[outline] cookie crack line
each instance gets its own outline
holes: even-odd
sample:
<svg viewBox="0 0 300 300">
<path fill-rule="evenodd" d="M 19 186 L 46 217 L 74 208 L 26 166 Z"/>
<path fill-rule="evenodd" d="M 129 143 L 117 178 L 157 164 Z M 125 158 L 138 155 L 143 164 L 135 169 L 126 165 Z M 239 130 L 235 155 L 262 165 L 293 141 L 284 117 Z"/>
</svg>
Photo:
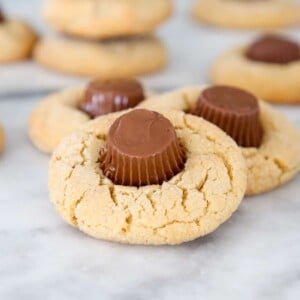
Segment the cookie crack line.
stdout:
<svg viewBox="0 0 300 300">
<path fill-rule="evenodd" d="M 186 188 L 180 184 L 181 180 L 175 185 L 175 186 L 181 190 L 182 192 L 181 206 L 183 209 L 185 213 L 189 214 L 191 212 L 187 209 L 186 202 L 187 201 L 189 194 L 189 192 L 195 189 L 190 189 Z M 206 176 L 203 182 L 200 182 L 197 186 L 196 184 L 196 188 L 203 196 L 203 200 L 206 202 L 205 211 L 207 208 L 209 204 L 209 203 L 204 192 L 202 190 L 208 178 L 208 174 L 206 174 Z M 176 202 L 174 202 L 174 206 L 176 206 Z M 206 213 L 205 214 L 208 212 L 206 210 Z"/>
<path fill-rule="evenodd" d="M 72 220 L 74 225 L 77 226 L 78 224 L 77 218 L 75 213 L 77 208 L 80 204 L 84 198 L 87 192 L 88 191 L 84 191 L 82 194 L 74 203 L 72 211 Z"/>
<path fill-rule="evenodd" d="M 289 173 L 291 174 L 296 171 L 299 170 L 299 167 L 291 168 L 293 169 L 288 168 L 280 162 L 277 158 L 273 158 L 272 160 L 273 162 L 280 171 L 280 175 L 278 181 L 279 179 L 279 184 L 282 184 L 286 181 L 282 178 L 287 174 Z"/>
<path fill-rule="evenodd" d="M 65 205 L 66 195 L 66 191 L 68 186 L 68 182 L 69 182 L 74 172 L 75 168 L 76 167 L 72 167 L 69 173 L 66 177 L 64 181 L 63 197 L 62 206 L 66 209 L 67 207 Z"/>
<path fill-rule="evenodd" d="M 150 196 L 152 196 L 154 192 L 150 192 L 152 193 L 146 193 L 145 195 L 150 204 L 152 208 L 154 213 L 157 211 L 155 203 L 155 201 L 153 201 L 152 197 Z"/>
<path fill-rule="evenodd" d="M 108 187 L 110 194 L 110 196 L 113 202 L 115 207 L 118 207 L 119 205 L 117 197 L 115 193 L 115 189 L 113 185 L 109 185 Z"/>
<path fill-rule="evenodd" d="M 87 161 L 84 155 L 84 152 L 87 147 L 86 143 L 84 142 L 81 143 L 82 147 L 79 152 L 82 161 L 80 163 L 76 162 L 75 164 L 68 164 L 70 169 L 69 173 L 68 174 L 65 178 L 64 181 L 63 196 L 62 207 L 64 207 L 64 209 L 68 209 L 67 208 L 65 204 L 66 200 L 66 194 L 69 183 L 75 170 L 77 166 L 83 166 L 86 161 Z M 73 205 L 73 207 L 71 209 L 71 213 L 72 215 L 71 220 L 75 222 L 73 224 L 77 225 L 77 219 L 75 216 L 75 210 L 81 201 L 82 201 L 83 197 L 82 198 L 80 201 L 76 200 L 75 203 L 78 202 L 78 204 Z M 55 156 L 55 161 L 57 162 L 62 160 L 61 156 Z M 62 162 L 66 163 L 65 161 Z M 85 190 L 84 195 L 86 192 Z"/>
</svg>

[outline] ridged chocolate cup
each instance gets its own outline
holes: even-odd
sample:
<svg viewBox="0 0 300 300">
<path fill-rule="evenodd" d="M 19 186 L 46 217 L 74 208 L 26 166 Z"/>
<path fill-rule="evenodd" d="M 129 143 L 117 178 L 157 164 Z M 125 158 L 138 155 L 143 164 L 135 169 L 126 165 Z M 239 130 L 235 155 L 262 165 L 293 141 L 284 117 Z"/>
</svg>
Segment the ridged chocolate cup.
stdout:
<svg viewBox="0 0 300 300">
<path fill-rule="evenodd" d="M 110 113 L 120 111 L 134 107 L 144 100 L 144 93 L 142 85 L 138 81 L 134 79 L 118 79 L 104 80 L 98 79 L 90 82 L 86 89 L 85 96 L 83 101 L 80 105 L 80 109 L 88 114 L 92 118 L 93 118 Z"/>
<path fill-rule="evenodd" d="M 300 60 L 300 47 L 297 43 L 282 37 L 273 35 L 265 35 L 259 39 L 249 46 L 246 52 L 246 57 L 251 60 L 260 62 L 278 64 L 287 64 L 296 61 Z"/>
<path fill-rule="evenodd" d="M 105 176 L 112 180 L 114 184 L 129 186 L 140 186 L 158 184 L 168 180 L 177 174 L 183 169 L 185 162 L 185 153 L 178 140 L 175 130 L 170 121 L 157 112 L 141 109 L 137 109 L 123 115 L 116 120 L 111 127 L 107 137 L 106 148 L 101 151 L 100 156 L 101 167 Z"/>
<path fill-rule="evenodd" d="M 246 147 L 258 147 L 261 145 L 263 133 L 259 115 L 259 105 L 257 99 L 251 94 L 240 89 L 224 86 L 214 86 L 204 90 L 201 94 L 195 108 L 192 113 L 205 119 L 218 126 L 236 141 L 239 146 Z"/>
</svg>

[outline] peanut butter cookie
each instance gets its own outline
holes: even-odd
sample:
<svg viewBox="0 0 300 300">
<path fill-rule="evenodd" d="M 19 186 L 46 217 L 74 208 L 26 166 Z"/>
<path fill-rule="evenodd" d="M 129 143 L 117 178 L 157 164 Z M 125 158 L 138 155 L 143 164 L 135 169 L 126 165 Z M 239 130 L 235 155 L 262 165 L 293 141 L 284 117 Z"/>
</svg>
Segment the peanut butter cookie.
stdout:
<svg viewBox="0 0 300 300">
<path fill-rule="evenodd" d="M 48 0 L 44 8 L 44 17 L 46 21 L 60 32 L 66 33 L 73 36 L 88 38 L 98 39 L 145 34 L 151 32 L 171 15 L 172 9 L 172 0 L 166 0 L 91 0 L 87 1 L 69 0 Z"/>
<path fill-rule="evenodd" d="M 249 46 L 234 49 L 226 53 L 219 58 L 212 67 L 211 76 L 214 83 L 234 86 L 245 89 L 253 93 L 258 97 L 270 102 L 288 104 L 300 103 L 300 48 L 299 44 L 283 37 L 272 35 L 267 35 L 261 37 Z"/>
<path fill-rule="evenodd" d="M 298 24 L 300 21 L 300 11 L 299 4 L 294 0 L 214 0 L 196 0 L 193 7 L 192 12 L 194 18 L 200 21 L 223 27 L 242 28 L 252 29 L 255 28 L 271 28 L 288 26 Z"/>
<path fill-rule="evenodd" d="M 0 63 L 7 63 L 16 61 L 24 59 L 31 55 L 32 50 L 35 43 L 37 39 L 37 35 L 29 25 L 22 21 L 8 18 L 7 18 L 0 12 Z"/>
<path fill-rule="evenodd" d="M 123 79 L 105 80 L 97 79 L 92 81 L 85 87 L 72 88 L 53 94 L 42 100 L 32 112 L 29 119 L 29 136 L 34 145 L 43 152 L 50 153 L 53 151 L 62 138 L 69 134 L 91 119 L 101 115 L 130 108 L 135 106 L 146 98 L 155 93 L 147 91 L 145 92 L 142 86 L 137 80 L 131 79 Z"/>
<path fill-rule="evenodd" d="M 259 113 L 258 115 L 256 107 L 251 116 L 247 115 L 247 119 L 237 119 L 244 114 L 237 112 L 237 118 L 229 119 L 227 111 L 222 110 L 219 116 L 214 113 L 212 104 L 203 104 L 203 92 L 206 91 L 206 98 L 212 96 L 216 95 L 215 91 L 201 87 L 190 87 L 154 97 L 142 103 L 139 107 L 159 111 L 163 111 L 173 109 L 197 114 L 214 123 L 220 127 L 235 139 L 240 145 L 248 167 L 248 175 L 247 194 L 251 195 L 266 192 L 282 185 L 293 178 L 300 169 L 300 136 L 298 131 L 284 116 L 269 105 L 262 101 L 258 101 L 259 107 Z M 224 106 L 224 94 L 231 105 L 239 96 L 235 91 L 233 95 L 227 90 L 233 88 L 220 87 L 218 94 L 219 106 Z M 261 122 L 257 123 L 257 114 Z M 197 105 L 200 106 L 197 113 Z M 246 97 L 251 97 L 247 93 Z M 203 110 L 199 110 L 201 106 Z"/>
<path fill-rule="evenodd" d="M 37 62 L 44 66 L 57 71 L 70 74 L 87 76 L 92 77 L 114 78 L 134 76 L 158 71 L 164 67 L 167 61 L 166 49 L 159 39 L 149 34 L 149 36 L 125 38 L 102 41 L 96 41 L 67 38 L 58 38 L 52 37 L 42 39 L 37 45 L 34 53 L 34 57 Z"/>
<path fill-rule="evenodd" d="M 196 239 L 213 231 L 229 218 L 238 207 L 244 195 L 246 187 L 246 166 L 240 149 L 223 131 L 203 119 L 177 111 L 170 111 L 163 114 L 141 109 L 135 109 L 130 111 L 106 115 L 89 122 L 78 131 L 65 138 L 54 152 L 49 167 L 49 185 L 50 197 L 56 208 L 65 221 L 92 237 L 130 244 L 178 244 Z"/>
</svg>

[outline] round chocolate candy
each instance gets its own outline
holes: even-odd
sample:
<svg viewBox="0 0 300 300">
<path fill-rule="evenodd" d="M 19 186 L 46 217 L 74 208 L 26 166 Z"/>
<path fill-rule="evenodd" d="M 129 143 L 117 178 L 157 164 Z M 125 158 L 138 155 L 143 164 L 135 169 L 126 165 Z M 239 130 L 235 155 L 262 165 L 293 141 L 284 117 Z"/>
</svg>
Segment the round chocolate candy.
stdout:
<svg viewBox="0 0 300 300">
<path fill-rule="evenodd" d="M 183 169 L 185 162 L 185 153 L 178 140 L 175 130 L 170 121 L 159 113 L 143 109 L 136 109 L 119 117 L 113 124 L 110 129 L 107 138 L 106 148 L 101 151 L 100 156 L 101 167 L 105 176 L 112 180 L 116 184 L 130 186 L 141 186 L 161 183 L 168 180 L 178 173 Z"/>
<path fill-rule="evenodd" d="M 134 107 L 142 101 L 144 100 L 144 93 L 142 85 L 138 81 L 134 79 L 122 79 L 102 80 L 98 79 L 91 82 L 86 89 L 84 101 L 80 105 L 81 110 L 87 113 L 90 117 L 94 118 L 98 116 L 103 115 L 114 112 L 123 110 Z"/>
<path fill-rule="evenodd" d="M 205 119 L 213 123 L 219 127 L 235 140 L 239 146 L 246 147 L 259 147 L 261 144 L 263 134 L 259 116 L 259 105 L 257 99 L 251 94 L 240 89 L 224 86 L 214 86 L 204 90 L 200 96 L 195 108 L 192 113 Z"/>
<path fill-rule="evenodd" d="M 300 49 L 299 44 L 279 36 L 271 35 L 267 35 L 262 37 L 249 46 L 246 52 L 246 57 L 251 60 L 260 62 L 278 64 L 285 64 L 290 63 L 296 61 L 300 59 Z"/>
</svg>

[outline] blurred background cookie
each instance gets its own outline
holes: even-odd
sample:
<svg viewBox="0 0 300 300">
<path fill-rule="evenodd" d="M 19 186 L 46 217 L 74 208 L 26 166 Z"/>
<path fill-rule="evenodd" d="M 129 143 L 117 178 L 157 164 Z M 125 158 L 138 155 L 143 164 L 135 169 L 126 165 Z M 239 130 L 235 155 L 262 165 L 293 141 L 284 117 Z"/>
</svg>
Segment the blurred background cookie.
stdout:
<svg viewBox="0 0 300 300">
<path fill-rule="evenodd" d="M 123 38 L 110 40 L 92 41 L 78 39 L 54 37 L 47 37 L 41 40 L 37 45 L 34 52 L 34 57 L 37 62 L 44 66 L 54 70 L 69 74 L 86 76 L 90 77 L 113 78 L 125 77 L 145 74 L 157 71 L 164 67 L 167 62 L 167 53 L 165 47 L 159 39 L 151 35 L 148 36 Z"/>
<path fill-rule="evenodd" d="M 172 4 L 170 0 L 157 0 L 153 1 L 141 0 L 130 1 L 126 0 L 94 0 L 88 1 L 66 0 L 48 0 L 44 9 L 45 18 L 50 25 L 61 33 L 69 35 L 62 37 L 51 37 L 42 39 L 35 49 L 34 57 L 37 62 L 44 66 L 60 72 L 91 77 L 115 78 L 140 75 L 154 72 L 163 68 L 167 62 L 167 52 L 162 42 L 152 34 L 156 27 L 170 16 L 172 11 Z"/>
<path fill-rule="evenodd" d="M 296 0 L 217 0 L 195 0 L 192 10 L 192 14 L 196 20 L 222 27 L 241 28 L 249 29 L 254 28 L 271 28 L 288 26 L 298 24 L 300 21 L 300 7 Z"/>
<path fill-rule="evenodd" d="M 266 35 L 261 37 L 250 45 L 233 49 L 220 56 L 213 65 L 211 71 L 211 77 L 213 82 L 217 84 L 224 84 L 243 88 L 253 93 L 257 96 L 267 101 L 286 104 L 291 103 L 300 103 L 300 45 L 295 41 L 289 40 L 283 36 L 275 35 Z"/>
<path fill-rule="evenodd" d="M 48 0 L 45 4 L 43 11 L 44 18 L 48 24 L 60 32 L 75 36 L 86 38 L 100 39 L 134 35 L 147 34 L 151 32 L 171 15 L 172 9 L 172 0 L 93 0 L 89 1 L 67 0 Z"/>
<path fill-rule="evenodd" d="M 11 18 L 3 13 L 0 7 L 0 63 L 7 63 L 21 60 L 26 58 L 30 56 L 34 45 L 37 39 L 37 36 L 33 29 L 25 22 L 21 20 L 17 19 Z"/>
</svg>

